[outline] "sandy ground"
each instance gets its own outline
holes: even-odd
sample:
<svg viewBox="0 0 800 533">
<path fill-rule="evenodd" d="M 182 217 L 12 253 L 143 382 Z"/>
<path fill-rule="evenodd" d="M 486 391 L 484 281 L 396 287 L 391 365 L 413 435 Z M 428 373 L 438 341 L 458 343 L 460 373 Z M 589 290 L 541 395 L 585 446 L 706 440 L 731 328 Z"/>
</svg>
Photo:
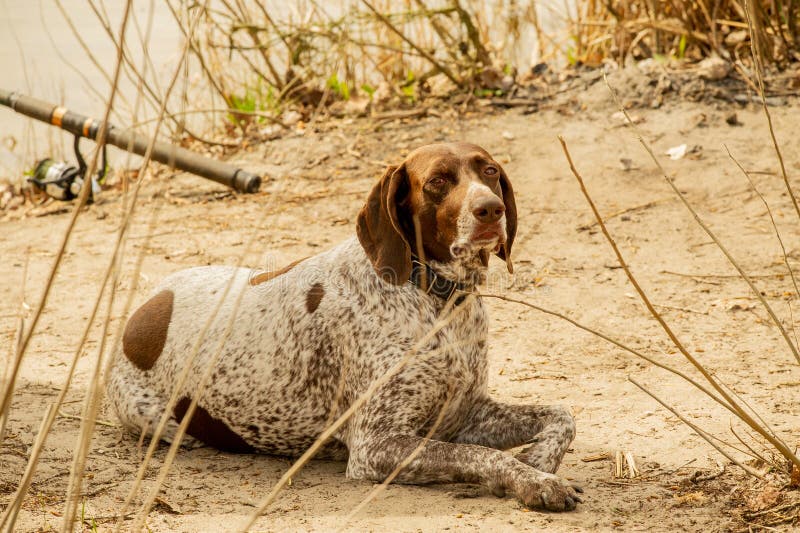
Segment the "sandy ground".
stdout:
<svg viewBox="0 0 800 533">
<path fill-rule="evenodd" d="M 500 261 L 493 261 L 490 291 L 506 293 L 564 313 L 683 369 L 688 367 L 637 298 L 596 226 L 563 157 L 556 135 L 565 135 L 578 167 L 636 275 L 683 342 L 722 379 L 745 396 L 791 445 L 800 443 L 798 400 L 800 369 L 754 296 L 664 183 L 644 151 L 616 118 L 604 85 L 597 84 L 550 109 L 531 114 L 515 110 L 422 118 L 376 126 L 368 121 L 345 121 L 318 133 L 284 137 L 240 156 L 248 166 L 271 176 L 258 195 L 234 196 L 215 184 L 189 176 L 167 176 L 147 184 L 126 254 L 118 301 L 130 294 L 135 256 L 145 254 L 134 302 L 140 303 L 160 277 L 195 264 L 236 264 L 255 231 L 256 247 L 243 261 L 250 266 L 280 265 L 330 247 L 353 232 L 355 216 L 383 163 L 398 161 L 409 149 L 431 141 L 461 139 L 482 144 L 503 163 L 515 186 L 521 226 L 515 246 L 516 276 L 505 275 Z M 500 500 L 482 490 L 459 485 L 392 486 L 346 527 L 354 531 L 421 531 L 450 530 L 539 531 L 662 530 L 713 531 L 739 527 L 737 503 L 746 486 L 729 470 L 715 481 L 693 485 L 686 480 L 698 469 L 716 470 L 717 453 L 679 421 L 626 380 L 634 376 L 703 427 L 730 441 L 729 415 L 680 380 L 564 322 L 511 303 L 490 300 L 491 394 L 507 402 L 567 403 L 577 416 L 578 434 L 559 473 L 585 487 L 585 501 L 574 513 L 554 514 L 527 511 L 512 496 Z M 765 208 L 725 152 L 726 144 L 754 176 L 771 205 L 794 265 L 800 258 L 800 229 L 782 183 L 761 110 L 714 102 L 706 104 L 673 103 L 659 109 L 633 112 L 658 154 L 676 145 L 700 146 L 699 151 L 675 162 L 661 156 L 667 171 L 756 281 L 788 325 L 787 291 L 792 289 Z M 118 193 L 110 192 L 82 215 L 39 329 L 24 361 L 7 437 L 0 450 L 0 493 L 6 502 L 18 482 L 46 404 L 55 398 L 96 294 L 113 242 L 122 202 Z M 287 460 L 265 456 L 231 455 L 203 448 L 180 453 L 148 523 L 150 531 L 213 531 L 234 529 L 290 464 Z M 319 461 L 308 465 L 257 524 L 260 531 L 333 530 L 373 486 L 369 483 L 345 479 L 343 463 Z M 11 346 L 27 248 L 30 254 L 27 302 L 36 302 L 68 217 L 66 213 L 4 221 L 0 227 L 0 348 L 5 356 Z M 64 491 L 79 425 L 77 415 L 96 356 L 99 328 L 95 328 L 70 394 L 52 433 L 18 524 L 21 532 L 59 527 Z M 122 432 L 110 410 L 104 408 L 90 455 L 84 514 L 104 528 L 126 494 L 143 452 L 132 435 Z M 794 149 L 800 106 L 794 101 L 773 110 L 778 138 L 783 140 L 789 175 L 800 176 L 800 154 Z M 632 452 L 643 475 L 633 480 L 614 478 L 612 459 L 586 462 L 582 459 L 619 450 Z M 147 225 L 154 211 L 158 218 L 151 242 L 146 245 Z M 730 126 L 724 119 L 734 111 L 743 126 Z M 115 327 L 123 309 L 114 309 Z M 146 487 L 158 473 L 151 469 Z"/>
</svg>

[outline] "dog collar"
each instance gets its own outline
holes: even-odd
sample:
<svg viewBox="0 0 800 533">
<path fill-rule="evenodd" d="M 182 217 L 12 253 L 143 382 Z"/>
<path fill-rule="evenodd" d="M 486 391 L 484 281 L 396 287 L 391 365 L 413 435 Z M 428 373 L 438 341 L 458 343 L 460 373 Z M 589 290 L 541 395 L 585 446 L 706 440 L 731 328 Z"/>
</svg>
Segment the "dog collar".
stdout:
<svg viewBox="0 0 800 533">
<path fill-rule="evenodd" d="M 409 279 L 409 282 L 421 289 L 427 294 L 432 294 L 446 301 L 450 299 L 457 291 L 466 291 L 465 286 L 457 282 L 450 280 L 439 275 L 428 265 L 424 263 L 416 256 L 412 254 L 412 267 Z M 455 298 L 454 305 L 457 306 L 462 303 L 466 296 L 464 293 Z"/>
</svg>

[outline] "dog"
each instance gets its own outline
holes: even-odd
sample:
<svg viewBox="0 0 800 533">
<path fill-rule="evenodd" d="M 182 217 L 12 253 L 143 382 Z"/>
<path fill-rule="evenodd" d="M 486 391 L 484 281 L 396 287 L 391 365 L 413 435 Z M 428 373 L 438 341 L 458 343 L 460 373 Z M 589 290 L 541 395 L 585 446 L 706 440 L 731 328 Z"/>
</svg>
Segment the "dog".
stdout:
<svg viewBox="0 0 800 533">
<path fill-rule="evenodd" d="M 498 496 L 512 491 L 525 506 L 556 511 L 575 509 L 581 489 L 554 474 L 575 435 L 575 420 L 564 406 L 508 405 L 489 398 L 487 390 L 487 314 L 481 299 L 468 294 L 485 280 L 489 256 L 498 255 L 512 272 L 511 251 L 517 227 L 517 212 L 512 185 L 502 166 L 480 147 L 469 143 L 439 143 L 414 149 L 399 166 L 390 166 L 372 189 L 357 218 L 356 235 L 327 251 L 270 273 L 223 266 L 196 267 L 170 275 L 130 318 L 108 384 L 109 399 L 125 427 L 150 435 L 165 409 L 176 382 L 192 354 L 196 353 L 164 434 L 165 441 L 175 433 L 210 362 L 214 363 L 186 433 L 197 441 L 225 451 L 298 456 L 358 397 L 405 357 L 409 362 L 388 378 L 323 447 L 318 456 L 346 460 L 348 478 L 382 481 L 423 442 L 420 453 L 397 475 L 395 482 L 413 484 L 465 482 L 484 485 Z M 198 340 L 206 322 L 210 323 L 202 340 Z M 506 451 L 525 446 L 514 455 Z"/>
</svg>

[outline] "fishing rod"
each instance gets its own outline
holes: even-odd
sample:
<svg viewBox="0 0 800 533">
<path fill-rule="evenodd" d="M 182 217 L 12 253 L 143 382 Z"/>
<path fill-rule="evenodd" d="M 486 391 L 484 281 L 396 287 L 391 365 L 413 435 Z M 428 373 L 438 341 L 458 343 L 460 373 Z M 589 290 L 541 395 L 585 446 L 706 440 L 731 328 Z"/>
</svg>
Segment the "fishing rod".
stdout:
<svg viewBox="0 0 800 533">
<path fill-rule="evenodd" d="M 65 108 L 14 92 L 0 89 L 0 104 L 28 117 L 59 127 L 75 136 L 74 148 L 80 165 L 79 169 L 49 160 L 39 162 L 34 173 L 34 183 L 44 188 L 42 184 L 54 186 L 46 192 L 55 191 L 50 195 L 64 199 L 74 198 L 82 183 L 85 164 L 78 147 L 80 138 L 87 138 L 97 142 L 102 121 L 76 113 Z M 186 149 L 161 141 L 154 141 L 151 158 L 160 163 L 185 171 L 230 187 L 239 192 L 248 193 L 258 192 L 261 182 L 261 177 L 223 162 L 206 157 Z M 123 130 L 109 124 L 107 128 L 106 143 L 141 156 L 145 153 L 152 139 L 129 130 Z M 103 165 L 97 177 L 92 179 L 95 190 L 95 181 L 102 181 L 105 171 L 105 145 L 103 151 Z"/>
</svg>

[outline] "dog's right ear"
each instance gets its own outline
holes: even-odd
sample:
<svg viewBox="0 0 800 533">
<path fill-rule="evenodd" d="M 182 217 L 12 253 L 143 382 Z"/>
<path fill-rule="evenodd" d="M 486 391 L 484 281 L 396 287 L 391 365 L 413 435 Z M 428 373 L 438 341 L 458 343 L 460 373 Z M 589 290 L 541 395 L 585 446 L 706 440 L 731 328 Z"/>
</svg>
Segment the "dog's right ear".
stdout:
<svg viewBox="0 0 800 533">
<path fill-rule="evenodd" d="M 398 214 L 398 205 L 409 192 L 409 185 L 405 165 L 399 167 L 389 166 L 380 180 L 372 189 L 364 206 L 359 213 L 357 221 L 357 236 L 376 272 L 384 281 L 398 285 L 405 283 L 409 278 L 412 266 L 410 245 L 402 229 Z"/>
</svg>

